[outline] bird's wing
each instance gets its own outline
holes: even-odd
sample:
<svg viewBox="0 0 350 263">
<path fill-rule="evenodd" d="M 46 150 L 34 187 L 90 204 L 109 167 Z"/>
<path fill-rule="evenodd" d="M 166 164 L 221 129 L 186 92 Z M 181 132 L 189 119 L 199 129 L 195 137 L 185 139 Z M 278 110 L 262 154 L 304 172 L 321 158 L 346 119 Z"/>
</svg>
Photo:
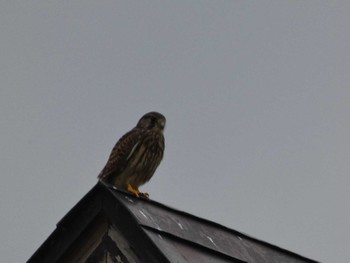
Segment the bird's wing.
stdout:
<svg viewBox="0 0 350 263">
<path fill-rule="evenodd" d="M 121 173 L 125 168 L 131 155 L 132 155 L 139 143 L 141 138 L 141 132 L 137 129 L 133 129 L 120 138 L 114 147 L 107 162 L 105 166 L 101 172 L 98 177 L 100 179 L 105 180 L 111 175 L 117 175 Z"/>
</svg>

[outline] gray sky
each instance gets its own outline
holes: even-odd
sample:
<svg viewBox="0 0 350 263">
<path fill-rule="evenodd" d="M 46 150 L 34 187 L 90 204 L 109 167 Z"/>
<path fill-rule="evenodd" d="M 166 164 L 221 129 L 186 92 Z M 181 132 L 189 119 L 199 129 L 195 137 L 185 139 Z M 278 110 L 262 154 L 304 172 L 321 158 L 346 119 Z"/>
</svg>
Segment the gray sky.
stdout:
<svg viewBox="0 0 350 263">
<path fill-rule="evenodd" d="M 96 183 L 96 177 L 104 165 L 112 148 L 121 135 L 133 127 L 142 115 L 151 110 L 157 110 L 167 117 L 165 158 L 151 182 L 140 189 L 149 192 L 152 199 L 173 207 L 216 222 L 303 255 L 324 262 L 347 263 L 350 257 L 350 139 L 350 54 L 350 1 L 344 1 L 102 1 L 0 1 L 0 62 L 1 72 L 0 105 L 1 141 L 0 162 L 3 181 L 0 187 L 0 253 L 3 262 L 22 262 L 29 258 L 54 229 L 56 224 Z"/>
</svg>

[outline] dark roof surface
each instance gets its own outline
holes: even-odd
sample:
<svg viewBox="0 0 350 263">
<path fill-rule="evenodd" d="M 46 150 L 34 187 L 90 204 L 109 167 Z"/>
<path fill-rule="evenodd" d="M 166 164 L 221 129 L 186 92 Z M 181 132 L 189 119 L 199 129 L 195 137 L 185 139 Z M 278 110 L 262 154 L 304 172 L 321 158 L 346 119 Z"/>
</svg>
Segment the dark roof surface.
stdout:
<svg viewBox="0 0 350 263">
<path fill-rule="evenodd" d="M 219 262 L 282 263 L 317 262 L 286 250 L 248 236 L 239 232 L 210 221 L 196 217 L 190 214 L 173 209 L 151 200 L 138 199 L 128 194 L 108 187 L 99 182 L 57 225 L 56 229 L 33 255 L 28 262 L 131 262 L 161 263 L 171 262 L 188 263 L 192 262 L 209 263 Z"/>
</svg>

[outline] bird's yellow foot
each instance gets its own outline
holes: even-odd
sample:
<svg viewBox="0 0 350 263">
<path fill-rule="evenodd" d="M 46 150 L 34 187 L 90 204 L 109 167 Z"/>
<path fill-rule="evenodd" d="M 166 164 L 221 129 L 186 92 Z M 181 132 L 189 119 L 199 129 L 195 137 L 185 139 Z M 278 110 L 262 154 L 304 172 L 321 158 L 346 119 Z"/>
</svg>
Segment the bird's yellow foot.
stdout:
<svg viewBox="0 0 350 263">
<path fill-rule="evenodd" d="M 139 191 L 140 190 L 134 188 L 129 184 L 128 183 L 127 190 L 132 193 L 138 198 L 143 197 L 141 198 L 149 199 L 149 194 L 147 193 L 143 193 Z"/>
<path fill-rule="evenodd" d="M 127 189 L 128 191 L 136 195 L 136 197 L 138 197 L 139 199 L 140 195 L 141 194 L 142 194 L 138 189 L 134 189 L 130 184 L 128 184 Z"/>
</svg>

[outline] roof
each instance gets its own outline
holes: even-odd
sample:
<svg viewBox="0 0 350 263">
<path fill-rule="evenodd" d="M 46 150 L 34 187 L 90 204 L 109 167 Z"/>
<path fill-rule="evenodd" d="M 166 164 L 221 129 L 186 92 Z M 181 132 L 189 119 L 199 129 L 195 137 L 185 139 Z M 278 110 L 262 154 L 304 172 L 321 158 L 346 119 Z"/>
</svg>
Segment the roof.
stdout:
<svg viewBox="0 0 350 263">
<path fill-rule="evenodd" d="M 67 213 L 57 225 L 55 230 L 32 256 L 28 262 L 121 262 L 137 263 L 139 262 L 156 263 L 176 262 L 187 263 L 193 262 L 208 263 L 239 262 L 260 263 L 266 262 L 271 263 L 286 263 L 317 262 L 294 253 L 251 237 L 213 222 L 173 209 L 155 201 L 136 198 L 128 194 L 98 183 Z"/>
</svg>

